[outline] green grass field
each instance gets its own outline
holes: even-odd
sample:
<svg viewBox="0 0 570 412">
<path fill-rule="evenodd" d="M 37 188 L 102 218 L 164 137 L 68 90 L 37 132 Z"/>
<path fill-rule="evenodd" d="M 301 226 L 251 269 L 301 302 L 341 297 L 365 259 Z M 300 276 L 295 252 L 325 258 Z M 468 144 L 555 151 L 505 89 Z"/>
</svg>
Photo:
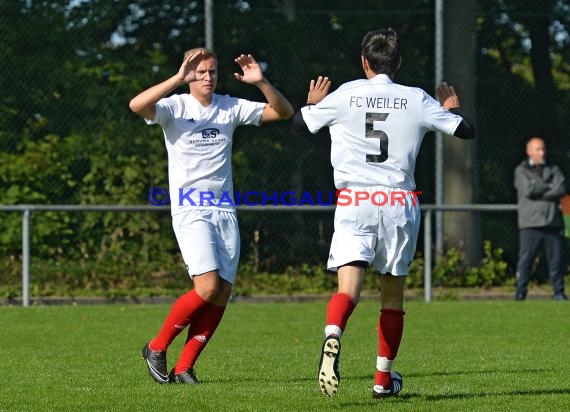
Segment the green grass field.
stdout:
<svg viewBox="0 0 570 412">
<path fill-rule="evenodd" d="M 157 330 L 168 309 L 165 305 L 0 307 L 0 411 L 316 411 L 339 410 L 425 411 L 555 411 L 568 410 L 570 403 L 570 305 L 564 302 L 543 301 L 412 302 L 407 303 L 404 336 L 395 368 L 404 375 L 404 389 L 398 398 L 376 401 L 370 398 L 377 343 L 376 330 L 377 304 L 363 301 L 353 315 L 343 339 L 340 392 L 335 398 L 325 398 L 319 391 L 316 378 L 326 301 L 309 303 L 232 303 L 221 325 L 196 365 L 197 374 L 203 383 L 193 386 L 155 384 L 148 375 L 139 350 Z M 169 364 L 173 365 L 183 339 L 181 335 L 171 347 Z"/>
</svg>

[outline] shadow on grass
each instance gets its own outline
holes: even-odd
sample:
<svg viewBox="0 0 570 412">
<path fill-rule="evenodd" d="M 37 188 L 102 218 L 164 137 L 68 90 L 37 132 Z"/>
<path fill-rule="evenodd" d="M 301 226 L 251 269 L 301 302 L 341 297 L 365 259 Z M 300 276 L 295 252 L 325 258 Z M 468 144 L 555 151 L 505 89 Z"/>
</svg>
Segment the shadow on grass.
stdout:
<svg viewBox="0 0 570 412">
<path fill-rule="evenodd" d="M 467 400 L 473 398 L 511 396 L 564 395 L 570 394 L 570 388 L 564 388 L 562 389 L 539 390 L 507 391 L 488 392 L 484 394 L 478 393 L 462 393 L 434 395 L 425 395 L 410 393 L 400 395 L 396 397 L 377 400 L 363 398 L 362 401 L 339 402 L 334 405 L 335 409 L 351 409 L 357 407 L 364 407 L 368 406 L 372 403 L 378 402 L 379 404 L 384 403 L 394 404 L 409 401 L 424 401 Z"/>
<path fill-rule="evenodd" d="M 434 395 L 421 395 L 409 394 L 403 395 L 400 397 L 412 399 L 416 398 L 423 399 L 430 401 L 454 399 L 463 399 L 487 397 L 505 396 L 550 395 L 566 395 L 570 394 L 570 388 L 558 388 L 556 389 L 528 390 L 498 391 L 491 391 L 483 393 L 462 393 Z"/>
<path fill-rule="evenodd" d="M 534 373 L 557 372 L 557 369 L 528 369 L 513 369 L 509 370 L 505 369 L 489 370 L 457 371 L 444 371 L 432 373 L 406 373 L 403 378 L 410 377 L 418 378 L 425 377 L 435 377 L 450 376 L 473 375 L 506 374 L 521 374 Z M 254 378 L 250 376 L 248 377 L 238 378 L 230 377 L 232 378 L 209 379 L 201 380 L 201 382 L 214 384 L 219 383 L 236 383 L 259 382 L 267 382 L 268 376 L 261 376 Z M 301 376 L 279 379 L 271 378 L 271 382 L 291 383 L 317 381 L 317 373 L 315 370 L 315 376 Z M 354 375 L 346 374 L 342 375 L 342 381 L 356 381 L 373 379 L 374 375 L 372 373 L 365 375 Z"/>
<path fill-rule="evenodd" d="M 513 369 L 509 370 L 505 369 L 489 370 L 455 371 L 428 372 L 424 373 L 410 372 L 404 374 L 404 379 L 412 377 L 414 378 L 431 377 L 453 376 L 472 375 L 476 375 L 505 374 L 522 374 L 533 373 L 556 372 L 560 371 L 556 369 L 547 369 L 543 368 L 539 369 L 532 369 L 528 368 L 526 369 Z M 346 374 L 342 376 L 342 380 L 364 380 L 373 378 L 373 373 L 365 375 L 350 375 Z"/>
<path fill-rule="evenodd" d="M 406 373 L 406 376 L 411 377 L 420 377 L 443 376 L 453 376 L 470 375 L 499 374 L 525 374 L 530 373 L 553 372 L 558 372 L 559 370 L 550 368 L 550 369 L 543 368 L 537 369 L 528 368 L 524 369 L 492 369 L 480 370 L 460 371 L 462 370 L 454 371 L 440 371 L 442 372 L 416 373 L 412 372 L 410 373 Z"/>
</svg>

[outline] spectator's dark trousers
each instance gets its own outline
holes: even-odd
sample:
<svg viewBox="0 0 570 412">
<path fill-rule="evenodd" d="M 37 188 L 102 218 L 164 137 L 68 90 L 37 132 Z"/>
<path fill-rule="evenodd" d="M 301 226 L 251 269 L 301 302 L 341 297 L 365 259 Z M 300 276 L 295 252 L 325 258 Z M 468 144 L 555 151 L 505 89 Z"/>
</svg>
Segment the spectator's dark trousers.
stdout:
<svg viewBox="0 0 570 412">
<path fill-rule="evenodd" d="M 564 254 L 565 240 L 563 236 L 563 228 L 553 227 L 543 227 L 539 228 L 530 228 L 520 229 L 519 234 L 519 256 L 517 268 L 517 297 L 526 297 L 528 284 L 530 279 L 533 260 L 538 248 L 542 243 L 548 264 L 549 273 L 555 295 L 564 293 Z"/>
</svg>

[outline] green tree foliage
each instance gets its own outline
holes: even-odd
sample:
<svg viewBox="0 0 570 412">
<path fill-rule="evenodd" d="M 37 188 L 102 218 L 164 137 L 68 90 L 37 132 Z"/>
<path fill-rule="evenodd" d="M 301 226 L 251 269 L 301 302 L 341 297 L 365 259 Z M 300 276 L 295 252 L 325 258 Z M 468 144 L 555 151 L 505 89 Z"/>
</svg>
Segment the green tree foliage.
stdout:
<svg viewBox="0 0 570 412">
<path fill-rule="evenodd" d="M 566 91 L 570 80 L 567 61 L 570 38 L 568 34 L 570 2 L 553 0 L 540 2 L 530 1 L 481 0 L 479 6 L 480 12 L 477 35 L 480 52 L 477 62 L 477 118 L 480 167 L 480 203 L 516 203 L 516 194 L 513 184 L 513 173 L 515 168 L 525 157 L 525 143 L 531 136 L 540 135 L 546 140 L 549 160 L 559 165 L 566 176 L 570 176 L 568 161 L 570 154 L 570 146 L 566 137 L 569 123 L 566 113 L 570 97 Z M 496 244 L 504 245 L 506 260 L 516 262 L 518 244 L 515 215 L 498 214 L 484 219 L 484 236 Z M 505 230 L 506 225 L 513 229 Z"/>
<path fill-rule="evenodd" d="M 71 2 L 67 0 L 0 0 L 0 168 L 0 187 L 3 204 L 37 203 L 70 204 L 146 204 L 149 189 L 167 186 L 166 152 L 159 126 L 148 127 L 128 109 L 128 101 L 140 91 L 176 73 L 185 49 L 204 44 L 204 1 L 98 0 Z M 219 93 L 258 99 L 262 97 L 257 89 L 234 80 L 234 58 L 241 53 L 252 53 L 263 65 L 266 75 L 297 107 L 305 102 L 309 80 L 321 74 L 331 77 L 334 89 L 347 80 L 362 77 L 359 56 L 360 40 L 367 31 L 383 26 L 395 27 L 402 39 L 404 61 L 396 81 L 433 91 L 434 1 L 363 0 L 356 2 L 317 0 L 308 2 L 292 0 L 214 1 L 214 47 L 220 62 Z M 568 144 L 565 135 L 570 82 L 568 63 L 569 0 L 531 1 L 479 0 L 477 74 L 477 119 L 482 203 L 513 203 L 512 170 L 521 159 L 524 141 L 532 134 L 544 133 L 553 159 L 567 172 Z M 126 263 L 130 272 L 149 272 L 144 267 L 157 263 L 153 270 L 159 280 L 180 267 L 167 213 L 69 214 L 52 212 L 33 215 L 34 257 L 52 262 L 66 258 L 79 259 L 93 278 L 104 264 Z M 236 190 L 322 192 L 334 191 L 329 155 L 330 143 L 326 131 L 313 136 L 292 132 L 288 122 L 257 127 L 239 128 L 234 141 L 234 177 Z M 243 261 L 260 271 L 277 271 L 297 262 L 324 262 L 332 229 L 332 215 L 325 213 L 297 215 L 241 213 Z M 0 214 L 0 255 L 16 261 L 20 250 L 20 219 L 17 213 Z M 428 135 L 417 165 L 417 182 L 425 204 L 433 201 L 433 142 Z M 497 245 L 517 234 L 500 232 L 505 217 L 485 219 L 483 235 Z M 512 261 L 515 251 L 505 244 L 505 257 Z M 60 279 L 68 269 L 60 269 Z"/>
</svg>

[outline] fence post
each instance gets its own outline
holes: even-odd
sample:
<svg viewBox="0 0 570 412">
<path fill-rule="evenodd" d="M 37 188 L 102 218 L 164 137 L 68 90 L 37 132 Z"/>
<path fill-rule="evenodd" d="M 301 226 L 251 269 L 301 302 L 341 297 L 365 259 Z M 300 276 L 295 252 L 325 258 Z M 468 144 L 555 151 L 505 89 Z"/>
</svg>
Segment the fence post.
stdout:
<svg viewBox="0 0 570 412">
<path fill-rule="evenodd" d="M 30 218 L 31 210 L 25 207 L 23 214 L 22 227 L 22 306 L 27 307 L 30 303 L 29 295 L 30 285 Z"/>
<path fill-rule="evenodd" d="M 425 213 L 424 228 L 424 294 L 426 302 L 431 302 L 432 294 L 432 240 L 431 225 L 432 211 L 428 209 Z"/>
</svg>

